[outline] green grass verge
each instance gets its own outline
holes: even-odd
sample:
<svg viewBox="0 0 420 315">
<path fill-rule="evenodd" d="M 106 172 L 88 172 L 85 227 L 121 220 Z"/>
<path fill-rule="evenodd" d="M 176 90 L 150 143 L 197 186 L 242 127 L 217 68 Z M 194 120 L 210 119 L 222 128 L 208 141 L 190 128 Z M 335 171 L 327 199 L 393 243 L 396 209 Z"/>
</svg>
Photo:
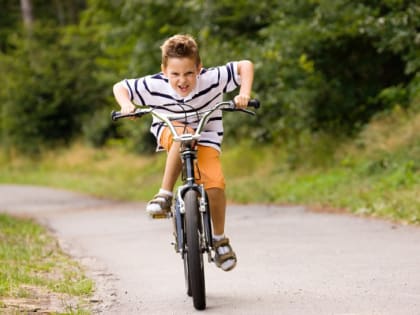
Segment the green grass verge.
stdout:
<svg viewBox="0 0 420 315">
<path fill-rule="evenodd" d="M 41 312 L 47 312 L 55 314 L 89 314 L 87 300 L 93 291 L 93 282 L 84 276 L 83 271 L 79 265 L 70 259 L 59 247 L 56 240 L 42 227 L 30 219 L 16 218 L 0 213 L 0 314 L 3 310 L 6 314 L 23 313 L 34 311 Z"/>
<path fill-rule="evenodd" d="M 141 157 L 127 153 L 119 149 L 101 149 L 95 150 L 77 144 L 71 148 L 47 153 L 40 159 L 35 160 L 27 157 L 17 156 L 0 158 L 0 183 L 29 184 L 63 188 L 90 194 L 95 196 L 118 200 L 145 200 L 154 195 L 160 184 L 162 170 L 164 166 L 164 154 L 148 157 Z"/>
<path fill-rule="evenodd" d="M 250 176 L 234 180 L 230 187 L 229 194 L 232 199 L 241 202 L 253 202 L 289 204 L 303 204 L 315 208 L 329 210 L 333 208 L 340 209 L 354 213 L 381 217 L 401 222 L 406 222 L 416 224 L 420 224 L 420 200 L 419 196 L 420 188 L 420 175 L 418 170 L 414 171 L 411 167 L 403 163 L 390 170 L 383 169 L 374 175 L 365 176 L 363 163 L 356 165 L 351 168 L 337 167 L 326 169 L 314 169 L 307 171 L 290 173 L 286 172 L 275 174 L 263 181 Z M 239 180 L 241 184 L 235 184 Z M 408 165 L 412 165 L 410 160 Z"/>
<path fill-rule="evenodd" d="M 356 213 L 384 217 L 403 222 L 420 223 L 420 162 L 418 152 L 420 145 L 411 146 L 391 155 L 383 153 L 370 156 L 350 156 L 329 158 L 329 165 L 325 166 L 314 165 L 308 156 L 306 163 L 298 167 L 291 167 L 278 149 L 271 147 L 254 147 L 244 143 L 238 146 L 226 148 L 222 156 L 227 182 L 227 194 L 229 201 L 243 203 L 303 204 L 319 208 L 339 208 Z M 165 157 L 164 153 L 149 157 L 139 157 L 114 149 L 106 149 L 97 151 L 86 148 L 77 147 L 37 162 L 26 160 L 9 166 L 1 171 L 0 182 L 43 185 L 68 189 L 91 194 L 100 197 L 122 200 L 148 200 L 159 188 Z M 72 155 L 79 158 L 68 159 Z"/>
</svg>

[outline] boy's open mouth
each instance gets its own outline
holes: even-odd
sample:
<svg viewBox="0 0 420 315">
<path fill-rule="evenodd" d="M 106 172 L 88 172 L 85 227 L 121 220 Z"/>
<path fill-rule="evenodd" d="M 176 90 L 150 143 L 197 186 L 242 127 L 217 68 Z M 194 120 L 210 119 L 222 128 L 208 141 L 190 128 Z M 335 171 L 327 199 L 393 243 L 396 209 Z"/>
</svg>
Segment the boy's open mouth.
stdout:
<svg viewBox="0 0 420 315">
<path fill-rule="evenodd" d="M 178 86 L 179 90 L 184 93 L 188 91 L 189 86 L 187 85 L 183 86 Z"/>
</svg>

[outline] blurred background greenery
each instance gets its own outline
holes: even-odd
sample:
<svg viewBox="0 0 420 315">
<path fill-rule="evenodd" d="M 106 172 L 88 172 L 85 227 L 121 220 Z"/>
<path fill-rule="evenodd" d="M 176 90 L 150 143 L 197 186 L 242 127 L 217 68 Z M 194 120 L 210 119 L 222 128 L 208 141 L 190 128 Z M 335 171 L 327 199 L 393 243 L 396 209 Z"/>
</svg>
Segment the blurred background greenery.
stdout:
<svg viewBox="0 0 420 315">
<path fill-rule="evenodd" d="M 137 142 L 133 145 L 138 151 L 151 151 L 147 127 L 130 129 L 112 124 L 107 114 L 115 105 L 111 92 L 112 84 L 124 78 L 141 76 L 158 72 L 160 68 L 160 46 L 166 38 L 176 33 L 190 33 L 199 41 L 205 66 L 219 65 L 231 60 L 250 58 L 256 65 L 255 96 L 261 99 L 263 106 L 258 119 L 244 124 L 244 119 L 227 117 L 226 130 L 231 137 L 250 137 L 254 140 L 272 143 L 295 142 L 297 136 L 307 132 L 314 133 L 326 132 L 339 136 L 355 135 L 376 113 L 391 109 L 396 105 L 406 108 L 419 92 L 420 5 L 415 1 L 391 0 L 350 1 L 343 0 L 256 1 L 246 0 L 229 0 L 209 1 L 199 0 L 177 1 L 93 0 L 31 1 L 0 0 L 0 65 L 1 143 L 3 147 L 34 153 L 44 146 L 66 145 L 73 140 L 81 137 L 94 146 L 101 146 L 111 139 L 124 139 Z M 28 3 L 31 10 L 23 14 L 23 3 Z"/>
</svg>

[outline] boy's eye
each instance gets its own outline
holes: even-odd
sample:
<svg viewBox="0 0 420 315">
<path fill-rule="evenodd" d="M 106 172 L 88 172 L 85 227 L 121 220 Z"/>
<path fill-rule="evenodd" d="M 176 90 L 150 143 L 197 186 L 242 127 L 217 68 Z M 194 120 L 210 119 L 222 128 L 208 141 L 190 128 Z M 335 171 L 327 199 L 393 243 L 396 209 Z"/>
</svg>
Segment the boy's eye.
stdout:
<svg viewBox="0 0 420 315">
<path fill-rule="evenodd" d="M 190 77 L 194 75 L 194 72 L 192 71 L 188 71 L 190 72 L 187 72 L 183 74 L 182 73 L 182 76 L 186 77 Z M 181 75 L 181 74 L 176 72 L 172 72 L 169 74 L 173 77 L 177 77 L 181 76 Z"/>
</svg>

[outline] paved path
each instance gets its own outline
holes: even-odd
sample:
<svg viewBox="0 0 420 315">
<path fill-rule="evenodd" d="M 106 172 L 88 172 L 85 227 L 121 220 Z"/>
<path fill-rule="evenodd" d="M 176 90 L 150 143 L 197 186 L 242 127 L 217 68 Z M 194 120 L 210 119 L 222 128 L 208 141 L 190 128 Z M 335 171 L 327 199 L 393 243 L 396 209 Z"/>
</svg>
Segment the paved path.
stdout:
<svg viewBox="0 0 420 315">
<path fill-rule="evenodd" d="M 228 273 L 219 270 L 212 264 L 206 264 L 207 304 L 206 314 L 291 314 L 320 315 L 324 314 L 345 315 L 403 315 L 420 314 L 420 228 L 397 225 L 388 222 L 345 215 L 322 214 L 310 212 L 301 207 L 284 207 L 265 205 L 230 205 L 227 220 L 227 232 L 238 255 L 239 262 L 236 269 Z M 182 261 L 169 244 L 172 240 L 171 222 L 167 220 L 150 221 L 143 212 L 143 203 L 119 203 L 96 199 L 66 191 L 27 186 L 0 185 L 0 210 L 19 215 L 30 215 L 53 228 L 63 247 L 89 268 L 90 273 L 98 283 L 98 295 L 103 301 L 98 307 L 98 313 L 106 314 L 196 314 L 191 301 L 185 294 Z"/>
</svg>

